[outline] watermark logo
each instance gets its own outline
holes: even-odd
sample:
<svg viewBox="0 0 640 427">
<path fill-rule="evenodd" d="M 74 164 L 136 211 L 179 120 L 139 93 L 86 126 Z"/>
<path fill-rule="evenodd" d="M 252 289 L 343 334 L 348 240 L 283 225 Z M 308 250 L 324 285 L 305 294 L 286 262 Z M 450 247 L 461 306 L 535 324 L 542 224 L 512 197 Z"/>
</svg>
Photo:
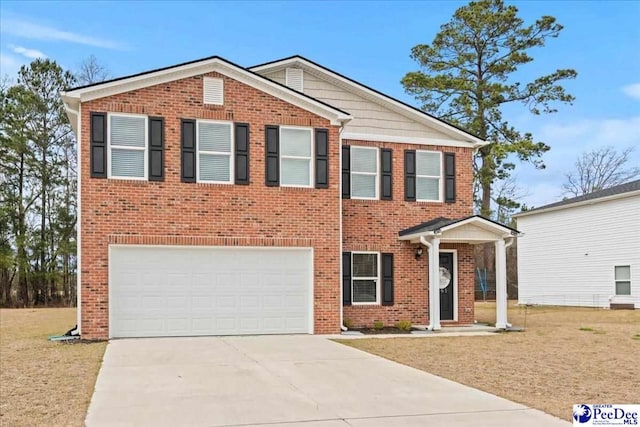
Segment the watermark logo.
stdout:
<svg viewBox="0 0 640 427">
<path fill-rule="evenodd" d="M 573 412 L 573 418 L 577 423 L 582 424 L 586 423 L 590 421 L 592 417 L 592 413 L 591 409 L 589 405 L 581 404 L 577 404 L 579 405 L 574 405 Z"/>
<path fill-rule="evenodd" d="M 596 404 L 577 404 L 573 406 L 573 426 L 640 426 L 640 404 L 630 405 Z"/>
</svg>

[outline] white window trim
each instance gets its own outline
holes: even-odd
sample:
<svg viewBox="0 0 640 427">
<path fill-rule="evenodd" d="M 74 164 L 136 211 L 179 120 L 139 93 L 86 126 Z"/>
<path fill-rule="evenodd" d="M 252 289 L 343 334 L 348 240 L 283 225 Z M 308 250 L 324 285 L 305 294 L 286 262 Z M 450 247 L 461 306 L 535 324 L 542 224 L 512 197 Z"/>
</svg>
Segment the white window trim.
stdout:
<svg viewBox="0 0 640 427">
<path fill-rule="evenodd" d="M 613 273 L 614 277 L 614 295 L 617 296 L 627 297 L 632 295 L 631 288 L 632 281 L 631 264 L 620 264 L 618 265 L 614 265 Z M 616 274 L 615 272 L 617 267 L 628 267 L 629 269 L 629 279 L 627 280 L 619 280 L 616 278 Z M 630 290 L 629 294 L 618 294 L 617 291 L 617 284 L 619 283 L 623 283 L 625 282 L 629 282 L 629 290 Z"/>
<path fill-rule="evenodd" d="M 300 156 L 278 155 L 279 166 L 279 179 L 281 187 L 310 188 L 314 188 L 315 184 L 315 176 L 314 161 L 315 145 L 313 129 L 308 127 L 284 126 L 279 126 L 279 136 L 280 148 L 282 141 L 282 129 L 304 130 L 310 132 L 310 157 Z M 309 185 L 302 185 L 282 184 L 282 159 L 309 160 Z M 279 148 L 280 154 L 282 150 Z"/>
<path fill-rule="evenodd" d="M 438 179 L 438 186 L 439 190 L 438 193 L 439 199 L 417 199 L 417 188 L 416 191 L 416 201 L 421 202 L 443 202 L 443 195 L 444 187 L 443 189 L 444 179 L 443 180 L 444 174 L 443 154 L 441 151 L 427 150 L 417 150 L 416 153 L 420 152 L 433 153 L 438 153 L 440 160 L 440 176 L 430 175 L 421 175 L 418 173 L 417 160 L 417 154 L 416 157 L 416 187 L 418 178 L 423 178 Z"/>
<path fill-rule="evenodd" d="M 350 163 L 353 159 L 353 149 L 360 150 L 360 149 L 369 150 L 376 150 L 376 173 L 366 172 L 354 172 L 351 163 L 349 167 L 351 176 L 356 175 L 375 176 L 375 197 L 363 197 L 353 196 L 353 179 L 350 179 L 350 199 L 367 200 L 379 200 L 379 196 L 380 164 L 380 150 L 376 147 L 371 147 L 355 146 L 351 145 Z"/>
<path fill-rule="evenodd" d="M 234 154 L 235 150 L 234 137 L 234 129 L 233 122 L 224 121 L 197 119 L 196 122 L 196 182 L 206 184 L 223 184 L 232 185 L 235 183 Z M 199 129 L 201 123 L 211 123 L 228 125 L 230 128 L 230 149 L 229 153 L 225 152 L 200 150 Z M 229 181 L 222 181 L 204 180 L 200 179 L 200 153 L 207 155 L 229 155 L 229 170 L 230 172 Z"/>
<path fill-rule="evenodd" d="M 107 113 L 107 175 L 108 179 L 135 180 L 144 181 L 148 180 L 148 147 L 149 143 L 148 126 L 148 116 L 139 114 L 121 113 Z M 122 146 L 116 146 L 116 149 L 123 150 L 140 151 L 144 152 L 144 177 L 131 177 L 112 175 L 111 171 L 112 157 L 111 134 L 111 117 L 131 117 L 144 118 L 145 122 L 144 128 L 145 136 L 145 144 L 144 148 L 140 147 Z"/>
<path fill-rule="evenodd" d="M 381 295 L 381 265 L 380 263 L 381 259 L 380 252 L 368 251 L 351 251 L 351 295 L 352 305 L 380 305 Z M 375 254 L 377 257 L 377 277 L 355 277 L 353 273 L 353 254 Z M 376 302 L 355 302 L 354 299 L 353 284 L 354 280 L 374 280 L 376 283 Z"/>
</svg>

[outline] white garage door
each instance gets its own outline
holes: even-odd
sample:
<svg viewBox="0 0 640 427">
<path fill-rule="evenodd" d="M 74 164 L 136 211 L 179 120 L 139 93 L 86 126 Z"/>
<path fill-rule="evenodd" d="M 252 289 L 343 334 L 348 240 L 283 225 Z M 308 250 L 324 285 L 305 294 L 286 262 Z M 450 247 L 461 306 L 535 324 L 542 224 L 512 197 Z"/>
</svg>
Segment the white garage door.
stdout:
<svg viewBox="0 0 640 427">
<path fill-rule="evenodd" d="M 245 248 L 229 247 L 222 248 L 125 246 L 111 246 L 109 260 L 109 295 L 110 337 L 123 337 L 221 335 L 299 333 L 312 333 L 312 249 Z"/>
</svg>

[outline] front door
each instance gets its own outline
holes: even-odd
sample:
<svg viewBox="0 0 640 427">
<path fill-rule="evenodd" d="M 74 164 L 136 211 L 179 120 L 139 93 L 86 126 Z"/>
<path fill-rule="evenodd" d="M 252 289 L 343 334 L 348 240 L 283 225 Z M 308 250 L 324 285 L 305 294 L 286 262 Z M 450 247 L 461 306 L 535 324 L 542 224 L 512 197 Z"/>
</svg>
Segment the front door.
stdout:
<svg viewBox="0 0 640 427">
<path fill-rule="evenodd" d="M 454 320 L 454 260 L 453 253 L 441 252 L 439 255 L 440 272 L 439 276 L 440 298 L 440 320 Z"/>
</svg>

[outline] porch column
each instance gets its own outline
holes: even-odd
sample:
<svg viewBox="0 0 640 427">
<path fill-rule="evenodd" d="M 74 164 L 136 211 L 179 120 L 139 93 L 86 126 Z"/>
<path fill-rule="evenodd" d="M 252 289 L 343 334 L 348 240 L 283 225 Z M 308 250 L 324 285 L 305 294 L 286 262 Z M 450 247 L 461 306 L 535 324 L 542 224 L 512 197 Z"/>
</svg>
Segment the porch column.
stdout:
<svg viewBox="0 0 640 427">
<path fill-rule="evenodd" d="M 429 249 L 429 330 L 441 330 L 440 317 L 440 307 L 439 268 L 439 252 L 440 238 L 436 237 L 430 241 L 431 245 Z"/>
<path fill-rule="evenodd" d="M 495 254 L 496 294 L 496 322 L 495 326 L 498 328 L 504 329 L 508 326 L 507 319 L 507 285 L 506 262 L 506 248 L 504 239 L 500 239 L 495 242 Z"/>
</svg>

